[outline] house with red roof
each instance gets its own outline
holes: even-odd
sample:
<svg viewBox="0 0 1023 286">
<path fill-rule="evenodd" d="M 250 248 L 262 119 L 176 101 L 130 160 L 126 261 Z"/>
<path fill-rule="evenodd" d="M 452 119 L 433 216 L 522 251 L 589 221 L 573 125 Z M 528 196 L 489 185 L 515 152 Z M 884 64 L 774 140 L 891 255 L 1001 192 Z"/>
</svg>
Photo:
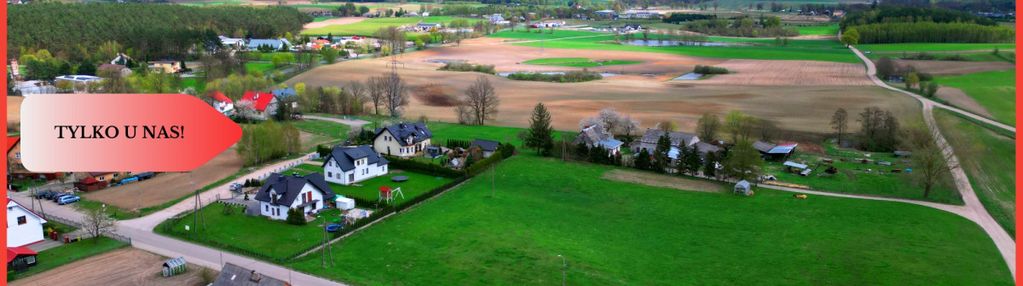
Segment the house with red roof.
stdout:
<svg viewBox="0 0 1023 286">
<path fill-rule="evenodd" d="M 43 225 L 46 221 L 43 217 L 13 200 L 8 199 L 7 208 L 7 247 L 19 247 L 39 242 L 44 240 Z"/>
<path fill-rule="evenodd" d="M 235 112 L 234 104 L 233 100 L 228 97 L 219 91 L 213 91 L 210 93 L 211 103 L 216 110 L 226 116 L 232 116 Z"/>
<path fill-rule="evenodd" d="M 23 166 L 20 148 L 20 136 L 7 136 L 7 161 L 9 168 L 8 172 L 12 177 L 20 179 L 31 177 L 50 180 L 63 178 L 65 174 L 60 172 L 56 173 L 34 173 L 29 171 Z"/>
<path fill-rule="evenodd" d="M 239 115 L 250 117 L 254 119 L 265 119 L 274 114 L 276 111 L 277 98 L 271 93 L 251 91 L 246 91 L 235 107 L 238 111 Z"/>
</svg>

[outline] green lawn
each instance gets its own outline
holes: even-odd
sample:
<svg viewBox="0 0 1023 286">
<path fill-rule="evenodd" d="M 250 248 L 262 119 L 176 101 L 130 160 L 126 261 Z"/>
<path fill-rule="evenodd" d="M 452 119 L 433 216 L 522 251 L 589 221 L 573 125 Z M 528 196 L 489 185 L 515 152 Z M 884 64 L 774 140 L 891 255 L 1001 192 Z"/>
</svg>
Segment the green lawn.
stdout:
<svg viewBox="0 0 1023 286">
<path fill-rule="evenodd" d="M 205 86 L 206 84 L 205 77 L 182 77 L 181 80 L 181 87 L 186 88 L 190 87 L 194 89 L 201 94 L 205 92 Z"/>
<path fill-rule="evenodd" d="M 619 44 L 613 42 L 615 36 L 605 33 L 574 31 L 563 31 L 557 30 L 553 35 L 532 33 L 520 30 L 515 32 L 503 31 L 490 36 L 494 37 L 527 40 L 552 39 L 548 41 L 535 41 L 517 44 L 525 46 L 570 49 L 606 50 L 665 53 L 699 57 L 736 59 L 791 60 L 811 60 L 855 63 L 860 61 L 851 52 L 838 42 L 833 40 L 789 40 L 787 45 L 781 46 L 775 45 L 775 39 L 749 38 L 708 37 L 708 41 L 719 42 L 741 43 L 741 45 L 729 46 L 676 46 L 654 47 Z"/>
<path fill-rule="evenodd" d="M 436 122 L 429 122 L 428 126 L 433 134 L 432 143 L 442 145 L 449 139 L 465 140 L 482 139 L 492 140 L 501 142 L 510 143 L 518 147 L 523 146 L 523 141 L 517 136 L 521 132 L 526 131 L 526 128 L 495 126 L 486 126 L 464 125 L 452 123 Z M 561 136 L 571 135 L 573 136 L 577 133 L 571 132 L 557 131 L 554 138 L 558 139 Z"/>
<path fill-rule="evenodd" d="M 453 179 L 428 175 L 406 171 L 399 172 L 395 169 L 390 171 L 387 175 L 377 177 L 357 183 L 360 186 L 346 186 L 332 183 L 328 183 L 333 191 L 337 194 L 347 197 L 353 197 L 367 201 L 377 201 L 379 198 L 379 190 L 381 186 L 387 186 L 392 188 L 401 188 L 403 194 L 405 198 L 404 201 L 408 201 L 447 183 L 453 181 Z M 324 174 L 323 167 L 302 164 L 294 168 L 296 172 L 301 174 L 316 173 Z M 409 181 L 398 183 L 391 181 L 391 177 L 396 175 L 409 176 Z M 402 201 L 399 197 L 398 201 L 399 205 Z M 372 207 L 370 206 L 358 206 L 361 207 Z"/>
<path fill-rule="evenodd" d="M 869 51 L 874 52 L 933 52 L 962 51 L 989 51 L 997 48 L 1001 50 L 1015 50 L 1015 44 L 1011 43 L 901 43 L 897 44 L 864 44 L 855 46 L 863 52 Z"/>
<path fill-rule="evenodd" d="M 838 34 L 839 26 L 836 22 L 835 24 L 819 25 L 802 26 L 798 26 L 797 29 L 800 35 L 807 35 L 830 36 L 834 36 Z"/>
<path fill-rule="evenodd" d="M 178 220 L 167 220 L 153 229 L 157 233 L 184 240 L 221 248 L 235 252 L 242 252 L 259 253 L 271 258 L 283 260 L 307 250 L 321 243 L 323 228 L 319 227 L 320 220 L 301 226 L 287 224 L 283 221 L 276 221 L 260 216 L 246 216 L 242 207 L 232 206 L 234 212 L 230 214 L 224 214 L 225 204 L 215 203 L 205 207 L 200 210 L 206 222 L 205 230 L 198 231 L 193 223 L 194 213 L 188 215 Z M 328 209 L 320 214 L 321 218 L 325 217 L 328 222 L 333 222 L 340 218 L 338 209 Z M 191 229 L 191 235 L 184 230 L 185 225 L 189 225 Z"/>
<path fill-rule="evenodd" d="M 1015 70 L 1006 70 L 1004 71 L 995 71 L 975 73 L 957 76 L 939 76 L 935 78 L 935 81 L 943 86 L 958 88 L 974 99 L 990 113 L 998 121 L 1012 125 L 1015 125 L 1015 117 L 1016 113 L 1015 108 L 1016 75 Z"/>
<path fill-rule="evenodd" d="M 960 161 L 960 165 L 969 177 L 971 183 L 980 200 L 988 211 L 1011 236 L 1015 237 L 1015 187 L 1016 183 L 1015 170 L 1015 142 L 1012 138 L 1004 137 L 981 126 L 966 120 L 945 110 L 939 110 L 934 112 L 938 123 L 943 133 L 955 150 Z"/>
<path fill-rule="evenodd" d="M 265 75 L 269 71 L 271 71 L 275 68 L 271 62 L 246 62 L 245 67 L 246 73 L 253 74 L 259 73 L 257 74 Z"/>
<path fill-rule="evenodd" d="M 834 144 L 825 144 L 825 156 L 798 152 L 790 160 L 807 164 L 814 170 L 811 175 L 806 177 L 786 171 L 781 162 L 769 162 L 767 166 L 767 173 L 776 176 L 778 181 L 808 186 L 815 190 L 843 193 L 861 194 L 922 200 L 961 205 L 963 202 L 957 191 L 952 187 L 952 183 L 949 179 L 931 191 L 929 197 L 923 198 L 923 189 L 913 182 L 912 175 L 905 173 L 890 173 L 894 169 L 904 170 L 912 167 L 909 163 L 897 158 L 891 153 L 864 152 L 850 149 L 837 149 Z M 834 175 L 825 174 L 826 164 L 820 164 L 822 158 L 830 158 L 834 160 L 834 166 L 838 169 L 838 173 Z M 893 166 L 884 166 L 876 164 L 877 160 L 892 162 Z M 861 163 L 857 160 L 862 158 L 874 160 L 875 163 Z M 869 153 L 871 157 L 864 157 L 864 153 Z M 868 168 L 873 172 L 867 172 Z"/>
<path fill-rule="evenodd" d="M 314 134 L 330 137 L 335 139 L 342 140 L 346 138 L 349 131 L 350 131 L 350 127 L 346 125 L 330 121 L 317 120 L 311 119 L 307 119 L 305 120 L 298 120 L 290 121 L 291 124 L 300 130 Z"/>
<path fill-rule="evenodd" d="M 885 284 L 948 285 L 1012 285 L 1012 277 L 992 242 L 975 223 L 950 213 L 909 204 L 813 196 L 806 200 L 793 199 L 792 194 L 760 189 L 754 197 L 741 197 L 726 193 L 706 193 L 651 187 L 601 179 L 608 166 L 568 163 L 546 158 L 515 156 L 498 166 L 496 197 L 491 195 L 489 173 L 418 207 L 389 218 L 338 243 L 334 249 L 334 267 L 322 268 L 319 256 L 303 258 L 289 265 L 302 272 L 359 285 L 381 285 L 409 281 L 424 285 L 557 285 L 562 280 L 562 254 L 567 262 L 567 280 L 570 285 L 877 285 Z"/>
<path fill-rule="evenodd" d="M 431 16 L 426 18 L 418 17 L 380 18 L 371 18 L 355 23 L 340 25 L 331 25 L 319 28 L 305 29 L 300 33 L 304 35 L 326 35 L 329 33 L 337 36 L 342 35 L 349 36 L 349 35 L 372 36 L 381 28 L 392 26 L 413 25 L 420 22 L 446 24 L 456 19 L 464 19 L 470 21 L 470 23 L 482 20 L 475 18 L 468 18 L 444 16 Z"/>
<path fill-rule="evenodd" d="M 7 281 L 10 281 L 40 273 L 64 265 L 83 259 L 111 251 L 123 247 L 128 246 L 128 244 L 120 241 L 104 237 L 100 237 L 67 244 L 39 252 L 37 256 L 37 264 L 26 271 L 19 273 L 8 271 Z"/>
<path fill-rule="evenodd" d="M 540 58 L 526 61 L 523 64 L 541 65 L 560 66 L 585 68 L 606 66 L 635 64 L 642 63 L 641 61 L 623 60 L 594 60 L 587 58 Z"/>
</svg>

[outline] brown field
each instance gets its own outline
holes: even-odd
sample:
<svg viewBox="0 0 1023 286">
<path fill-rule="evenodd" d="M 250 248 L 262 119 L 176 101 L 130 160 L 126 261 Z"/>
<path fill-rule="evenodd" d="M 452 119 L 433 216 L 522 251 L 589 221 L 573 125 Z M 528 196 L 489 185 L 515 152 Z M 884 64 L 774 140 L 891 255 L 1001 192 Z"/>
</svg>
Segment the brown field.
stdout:
<svg viewBox="0 0 1023 286">
<path fill-rule="evenodd" d="M 952 105 L 965 109 L 983 116 L 991 118 L 991 114 L 972 97 L 969 96 L 959 89 L 950 87 L 942 87 L 936 92 L 935 96 L 946 101 Z"/>
<path fill-rule="evenodd" d="M 685 191 L 714 192 L 719 192 L 723 191 L 722 185 L 702 180 L 690 179 L 674 176 L 669 176 L 646 172 L 623 170 L 616 169 L 603 173 L 602 178 L 615 181 L 635 183 L 651 186 L 668 188 Z"/>
<path fill-rule="evenodd" d="M 472 39 L 457 47 L 438 48 L 401 55 L 398 72 L 413 88 L 427 84 L 439 84 L 459 95 L 478 76 L 489 77 L 501 99 L 500 112 L 491 124 L 505 126 L 527 126 L 529 114 L 536 102 L 544 102 L 552 111 L 555 129 L 576 130 L 579 121 L 606 107 L 613 107 L 642 121 L 644 127 L 652 127 L 657 121 L 670 120 L 677 122 L 682 130 L 693 130 L 697 118 L 706 111 L 723 115 L 732 110 L 738 110 L 772 121 L 780 128 L 790 131 L 813 133 L 831 132 L 828 123 L 833 112 L 840 106 L 854 113 L 868 106 L 880 106 L 913 119 L 919 119 L 919 107 L 912 99 L 861 83 L 862 66 L 792 61 L 729 61 L 741 71 L 733 77 L 725 77 L 697 84 L 666 80 L 690 71 L 695 64 L 716 65 L 727 61 L 661 54 L 613 51 L 550 49 L 506 45 L 495 39 Z M 557 83 L 516 81 L 481 73 L 436 71 L 442 64 L 436 60 L 463 60 L 480 64 L 494 64 L 498 72 L 525 70 L 569 70 L 573 68 L 526 65 L 518 64 L 525 60 L 546 57 L 585 57 L 593 59 L 615 59 L 642 60 L 642 64 L 605 67 L 598 69 L 626 74 L 584 83 Z M 351 80 L 362 80 L 388 72 L 389 58 L 348 61 L 320 67 L 292 78 L 287 83 L 305 82 L 310 87 L 341 84 Z M 414 118 L 424 115 L 432 120 L 455 121 L 453 108 L 429 106 L 412 97 L 404 116 Z M 767 74 L 767 70 L 754 68 L 755 63 L 770 66 L 783 71 L 789 78 L 774 76 L 764 79 L 755 79 L 743 74 Z"/>
<path fill-rule="evenodd" d="M 918 71 L 924 72 L 936 75 L 960 75 L 981 72 L 1006 70 L 1016 68 L 1012 63 L 1004 62 L 980 62 L 958 61 L 944 61 L 922 60 L 897 60 L 896 62 L 903 66 L 910 65 L 916 67 Z"/>
<path fill-rule="evenodd" d="M 866 78 L 862 64 L 837 63 L 813 61 L 775 61 L 753 60 L 729 60 L 715 66 L 727 68 L 732 74 L 716 75 L 709 79 L 690 82 L 697 84 L 706 84 L 727 85 L 731 84 L 769 86 L 828 86 L 832 85 L 851 86 L 869 86 L 874 84 Z"/>
<path fill-rule="evenodd" d="M 159 205 L 182 197 L 192 193 L 198 189 L 236 173 L 242 168 L 243 161 L 234 148 L 229 148 L 192 172 L 182 173 L 162 173 L 148 180 L 105 189 L 84 194 L 84 198 L 116 206 L 123 209 L 132 210 Z"/>
<path fill-rule="evenodd" d="M 188 269 L 185 273 L 169 277 L 160 276 L 161 264 L 166 258 L 142 250 L 131 248 L 125 248 L 78 261 L 28 277 L 10 282 L 11 286 L 22 285 L 43 285 L 48 286 L 71 285 L 164 285 L 172 286 L 205 285 L 201 273 L 203 268 L 189 264 Z M 213 277 L 217 274 L 211 270 Z"/>
</svg>

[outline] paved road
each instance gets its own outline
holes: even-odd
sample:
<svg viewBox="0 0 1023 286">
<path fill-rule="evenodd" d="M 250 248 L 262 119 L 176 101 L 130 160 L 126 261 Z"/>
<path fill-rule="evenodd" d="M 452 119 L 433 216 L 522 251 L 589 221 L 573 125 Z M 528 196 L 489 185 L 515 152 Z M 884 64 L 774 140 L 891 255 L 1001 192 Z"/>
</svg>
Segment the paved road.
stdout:
<svg viewBox="0 0 1023 286">
<path fill-rule="evenodd" d="M 274 264 L 200 245 L 159 235 L 153 232 L 153 228 L 161 222 L 183 212 L 192 210 L 195 203 L 193 199 L 187 199 L 172 206 L 144 217 L 117 222 L 114 232 L 119 235 L 131 238 L 132 246 L 168 257 L 184 257 L 191 263 L 218 270 L 226 261 L 285 281 L 291 281 L 291 285 L 344 285 L 344 284 L 295 271 Z M 240 183 L 249 178 L 264 178 L 273 172 L 279 172 L 292 166 L 304 163 L 312 153 L 299 158 L 285 161 L 261 168 L 245 176 L 203 192 L 200 196 L 204 206 L 216 201 L 217 197 L 226 198 L 232 196 L 228 186 L 233 183 Z M 8 192 L 9 197 L 29 208 L 34 206 L 36 211 L 44 211 L 47 216 L 58 216 L 63 219 L 79 222 L 84 221 L 84 215 L 69 205 L 61 206 L 49 201 L 42 201 L 41 209 L 38 202 L 33 206 L 29 192 L 14 193 Z"/>
<path fill-rule="evenodd" d="M 303 118 L 308 119 L 320 120 L 325 121 L 329 121 L 346 125 L 350 126 L 352 129 L 356 129 L 360 128 L 365 125 L 371 123 L 360 119 L 344 119 L 332 117 L 326 117 L 311 115 L 303 115 Z"/>
<path fill-rule="evenodd" d="M 1016 276 L 1016 248 L 1014 240 L 1009 235 L 992 217 L 980 202 L 965 172 L 960 168 L 956 167 L 951 170 L 955 184 L 965 203 L 965 211 L 961 215 L 978 223 L 987 234 L 991 237 L 1010 270 L 1015 282 Z M 957 158 L 951 146 L 941 133 L 933 116 L 933 111 L 935 107 L 941 108 L 1014 132 L 1016 128 L 949 106 L 934 102 L 914 93 L 908 92 L 888 85 L 876 77 L 876 65 L 855 47 L 850 46 L 851 50 L 863 61 L 867 68 L 867 75 L 877 86 L 911 96 L 922 103 L 925 122 L 932 134 L 938 147 L 942 149 L 948 159 L 949 166 L 960 166 Z"/>
</svg>

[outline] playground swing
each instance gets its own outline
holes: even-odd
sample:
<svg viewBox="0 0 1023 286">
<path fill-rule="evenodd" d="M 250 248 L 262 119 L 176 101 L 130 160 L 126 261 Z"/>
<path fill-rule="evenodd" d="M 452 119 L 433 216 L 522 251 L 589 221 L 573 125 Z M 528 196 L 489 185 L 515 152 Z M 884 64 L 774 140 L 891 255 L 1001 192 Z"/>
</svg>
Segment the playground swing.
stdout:
<svg viewBox="0 0 1023 286">
<path fill-rule="evenodd" d="M 399 196 L 403 199 L 405 199 L 400 187 L 393 189 L 387 186 L 381 186 L 378 198 L 378 202 L 383 201 L 387 203 L 393 203 L 395 196 Z"/>
</svg>

